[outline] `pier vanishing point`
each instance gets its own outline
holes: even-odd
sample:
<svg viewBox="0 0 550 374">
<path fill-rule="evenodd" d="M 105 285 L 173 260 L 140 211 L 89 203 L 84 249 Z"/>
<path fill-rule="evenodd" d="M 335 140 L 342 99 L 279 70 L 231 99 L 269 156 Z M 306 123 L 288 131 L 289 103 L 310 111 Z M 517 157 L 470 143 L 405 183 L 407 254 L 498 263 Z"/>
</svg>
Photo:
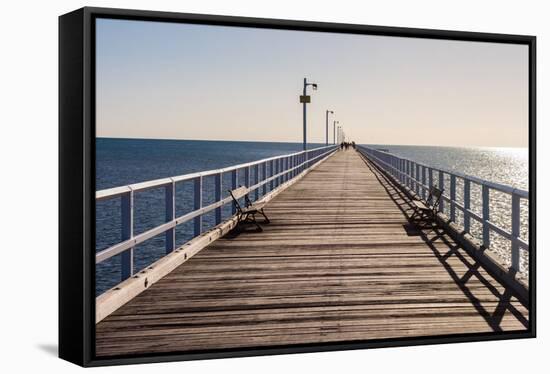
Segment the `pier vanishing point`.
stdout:
<svg viewBox="0 0 550 374">
<path fill-rule="evenodd" d="M 380 150 L 359 146 L 355 149 L 343 150 L 336 146 L 329 146 L 228 168 L 124 186 L 96 192 L 96 200 L 121 199 L 123 241 L 96 254 L 96 264 L 118 255 L 121 259 L 122 282 L 96 298 L 96 355 L 104 356 L 252 347 L 275 347 L 290 344 L 361 341 L 395 338 L 526 330 L 529 326 L 529 303 L 526 283 L 519 275 L 520 250 L 528 250 L 528 242 L 519 235 L 519 202 L 528 198 L 528 192 L 425 166 Z M 261 232 L 236 223 L 236 216 L 222 220 L 221 208 L 232 203 L 223 183 L 228 177 L 232 188 L 244 185 L 253 201 L 262 202 L 271 223 L 262 225 Z M 161 187 L 166 191 L 166 223 L 139 235 L 133 233 L 133 198 L 138 192 Z M 411 221 L 415 199 L 425 198 L 432 185 L 446 187 L 436 220 L 423 224 Z M 166 236 L 166 256 L 144 269 L 134 269 L 133 247 L 157 235 Z M 511 195 L 511 231 L 502 228 L 490 221 L 488 196 L 494 190 Z M 180 217 L 175 216 L 175 185 L 185 182 L 193 183 L 195 193 L 192 211 Z M 490 247 L 490 232 L 505 238 L 510 244 L 512 264 L 508 267 L 499 263 L 483 248 Z M 181 246 L 175 246 L 175 226 L 194 221 L 195 237 Z M 481 214 L 471 209 L 470 184 L 479 184 L 483 192 Z M 203 207 L 203 192 L 206 180 L 214 182 L 215 202 Z M 478 221 L 483 229 L 483 239 L 477 242 L 469 236 L 471 221 Z M 215 211 L 216 227 L 203 231 L 201 216 Z M 464 196 L 456 197 L 456 180 L 464 184 Z M 454 224 L 458 211 L 465 217 L 460 228 Z"/>
</svg>

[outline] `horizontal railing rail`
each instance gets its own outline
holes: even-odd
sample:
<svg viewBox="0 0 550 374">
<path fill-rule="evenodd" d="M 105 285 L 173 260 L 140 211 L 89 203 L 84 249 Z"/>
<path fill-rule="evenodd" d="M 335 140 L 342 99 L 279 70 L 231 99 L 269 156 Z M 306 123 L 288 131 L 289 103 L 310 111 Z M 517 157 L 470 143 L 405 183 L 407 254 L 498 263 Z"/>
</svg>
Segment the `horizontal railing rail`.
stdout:
<svg viewBox="0 0 550 374">
<path fill-rule="evenodd" d="M 175 232 L 176 226 L 194 220 L 193 238 L 198 236 L 203 232 L 202 217 L 205 213 L 215 211 L 215 225 L 222 223 L 222 207 L 232 202 L 231 196 L 222 197 L 222 183 L 224 175 L 230 174 L 231 178 L 231 190 L 238 187 L 240 171 L 244 173 L 244 184 L 247 188 L 248 193 L 254 192 L 253 200 L 258 200 L 261 194 L 266 195 L 268 191 L 274 191 L 284 183 L 298 176 L 322 159 L 337 150 L 337 146 L 333 145 L 294 153 L 272 157 L 224 168 L 193 173 L 143 182 L 96 191 L 96 202 L 120 198 L 121 204 L 121 223 L 122 237 L 121 241 L 96 253 L 96 265 L 118 255 L 121 255 L 121 282 L 132 276 L 134 272 L 134 248 L 139 244 L 164 233 L 166 254 L 171 253 L 176 247 Z M 140 234 L 134 235 L 134 201 L 136 193 L 156 188 L 165 188 L 165 222 Z M 176 216 L 176 183 L 193 181 L 193 210 L 180 216 Z M 203 207 L 203 179 L 209 176 L 214 178 L 214 202 Z M 234 206 L 231 214 L 235 214 Z"/>
<path fill-rule="evenodd" d="M 474 237 L 471 226 L 471 219 L 478 221 L 482 226 L 481 238 L 484 248 L 490 248 L 491 242 L 490 232 L 492 231 L 510 241 L 511 261 L 511 270 L 515 273 L 520 271 L 520 248 L 529 250 L 529 243 L 520 237 L 520 224 L 521 213 L 520 204 L 521 198 L 529 202 L 529 192 L 506 185 L 496 183 L 460 173 L 430 166 L 405 158 L 399 157 L 386 151 L 379 150 L 364 146 L 356 146 L 360 153 L 372 161 L 391 176 L 397 182 L 419 198 L 425 199 L 429 193 L 430 186 L 436 186 L 443 190 L 445 185 L 445 180 L 449 181 L 449 188 L 445 190 L 439 203 L 438 212 L 445 213 L 444 201 L 449 204 L 449 211 L 447 215 L 452 222 L 457 223 L 457 209 L 463 213 L 463 231 Z M 490 220 L 490 199 L 491 191 L 497 191 L 511 195 L 511 232 Z M 471 196 L 471 183 L 481 186 L 481 215 L 473 211 Z M 463 192 L 462 201 L 457 198 L 457 179 L 462 179 Z M 435 174 L 437 174 L 437 183 L 434 182 Z"/>
</svg>

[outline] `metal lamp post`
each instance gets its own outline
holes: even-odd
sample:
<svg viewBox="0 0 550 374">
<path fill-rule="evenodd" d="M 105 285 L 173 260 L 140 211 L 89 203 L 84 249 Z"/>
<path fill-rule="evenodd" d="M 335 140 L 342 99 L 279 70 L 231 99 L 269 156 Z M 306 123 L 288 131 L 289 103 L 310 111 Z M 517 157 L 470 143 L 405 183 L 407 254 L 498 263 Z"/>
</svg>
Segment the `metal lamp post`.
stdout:
<svg viewBox="0 0 550 374">
<path fill-rule="evenodd" d="M 336 144 L 336 124 L 337 124 L 340 122 L 335 120 L 333 122 L 333 144 Z"/>
<path fill-rule="evenodd" d="M 326 146 L 328 146 L 329 142 L 329 120 L 328 122 L 329 113 L 332 114 L 334 114 L 334 111 L 330 110 L 326 110 Z"/>
<path fill-rule="evenodd" d="M 317 90 L 317 83 L 307 82 L 307 78 L 304 78 L 303 89 L 303 94 L 300 98 L 300 102 L 303 103 L 303 150 L 305 151 L 307 147 L 307 137 L 306 114 L 306 104 L 311 102 L 310 97 L 310 96 L 307 95 L 307 88 L 308 86 L 312 86 L 313 90 Z"/>
</svg>

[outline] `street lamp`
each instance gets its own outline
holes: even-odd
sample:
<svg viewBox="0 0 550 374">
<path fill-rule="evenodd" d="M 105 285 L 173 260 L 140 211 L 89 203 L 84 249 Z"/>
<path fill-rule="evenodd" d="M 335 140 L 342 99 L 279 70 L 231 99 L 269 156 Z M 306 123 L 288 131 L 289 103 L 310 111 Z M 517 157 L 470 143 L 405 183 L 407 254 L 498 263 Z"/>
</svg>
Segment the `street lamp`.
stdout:
<svg viewBox="0 0 550 374">
<path fill-rule="evenodd" d="M 328 136 L 329 130 L 329 124 L 328 119 L 329 113 L 332 114 L 334 114 L 335 113 L 331 110 L 326 110 L 326 146 L 328 146 L 328 141 L 329 134 Z"/>
<path fill-rule="evenodd" d="M 307 88 L 308 86 L 312 86 L 313 90 L 317 90 L 317 83 L 307 82 L 307 78 L 304 78 L 303 89 L 303 94 L 300 98 L 300 102 L 303 103 L 303 150 L 305 151 L 307 147 L 307 140 L 306 117 L 306 104 L 311 102 L 310 96 L 307 95 Z"/>
<path fill-rule="evenodd" d="M 340 123 L 338 122 L 340 121 L 334 120 L 333 123 L 333 144 L 336 144 L 336 124 Z"/>
</svg>

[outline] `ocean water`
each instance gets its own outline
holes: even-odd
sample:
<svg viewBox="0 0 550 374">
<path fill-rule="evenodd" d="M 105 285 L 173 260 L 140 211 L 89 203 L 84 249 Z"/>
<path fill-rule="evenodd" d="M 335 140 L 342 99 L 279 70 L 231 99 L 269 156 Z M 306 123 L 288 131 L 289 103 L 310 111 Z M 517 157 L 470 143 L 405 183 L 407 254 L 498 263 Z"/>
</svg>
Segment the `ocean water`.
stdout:
<svg viewBox="0 0 550 374">
<path fill-rule="evenodd" d="M 527 148 L 458 147 L 416 146 L 388 145 L 368 145 L 369 147 L 387 149 L 390 153 L 434 167 L 457 172 L 502 184 L 529 191 L 529 160 Z M 511 195 L 496 191 L 490 191 L 490 221 L 511 232 Z M 499 256 L 503 265 L 510 266 L 511 262 L 510 241 L 491 231 L 490 239 L 491 243 L 490 250 Z M 529 205 L 527 200 L 521 199 L 520 206 L 521 213 L 520 224 L 520 235 L 524 240 L 529 241 Z M 481 216 L 482 208 L 481 186 L 471 182 L 471 210 Z M 527 250 L 520 250 L 520 272 L 525 278 L 528 274 L 529 255 Z M 472 218 L 471 223 L 471 232 L 476 239 L 482 240 L 482 225 Z M 456 193 L 458 201 L 463 201 L 463 182 L 457 178 Z M 448 195 L 450 188 L 450 180 L 447 176 L 445 180 L 445 194 Z M 463 216 L 457 208 L 457 223 L 463 226 Z M 449 213 L 448 204 L 446 204 L 446 213 Z"/>
<path fill-rule="evenodd" d="M 372 148 L 386 148 L 390 153 L 416 161 L 427 165 L 478 177 L 490 181 L 528 190 L 529 176 L 528 170 L 529 162 L 527 148 L 505 148 L 483 147 L 453 147 L 385 145 L 367 145 Z"/>
<path fill-rule="evenodd" d="M 149 180 L 220 168 L 298 151 L 302 148 L 302 143 L 284 143 L 217 141 L 128 139 L 96 138 L 96 190 L 100 190 Z M 456 171 L 524 189 L 528 189 L 528 157 L 525 149 L 467 148 L 374 145 L 374 147 L 384 148 L 393 153 L 430 165 Z M 134 203 L 134 234 L 139 234 L 164 222 L 164 190 L 160 188 L 136 193 Z M 96 252 L 105 249 L 121 240 L 120 199 L 113 199 L 96 203 Z M 165 255 L 163 234 L 136 246 L 134 254 L 134 271 L 138 271 Z M 120 281 L 120 255 L 96 265 L 96 295 L 114 286 Z M 193 187 L 191 181 L 176 185 L 176 217 L 192 210 Z M 507 196 L 495 194 L 491 198 L 491 219 L 509 229 L 509 220 L 506 216 L 508 204 Z M 192 221 L 176 227 L 176 245 L 181 245 L 192 238 Z M 213 178 L 204 179 L 203 204 L 206 205 L 214 201 Z M 505 243 L 495 237 L 493 250 L 500 255 L 505 263 L 511 261 Z M 528 204 L 522 204 L 522 237 L 528 238 L 527 222 Z M 214 213 L 203 215 L 203 227 L 207 229 L 214 225 Z M 471 195 L 473 211 L 477 211 L 475 201 L 481 197 L 473 184 Z M 224 197 L 230 185 L 229 174 L 222 182 Z M 222 208 L 222 219 L 231 216 L 230 205 Z M 522 268 L 525 273 L 529 255 L 522 252 Z M 461 196 L 461 187 L 457 184 L 457 195 Z M 472 219 L 472 228 L 477 231 L 476 222 Z M 324 144 L 309 144 L 310 149 Z M 244 184 L 242 172 L 239 183 Z"/>
</svg>

